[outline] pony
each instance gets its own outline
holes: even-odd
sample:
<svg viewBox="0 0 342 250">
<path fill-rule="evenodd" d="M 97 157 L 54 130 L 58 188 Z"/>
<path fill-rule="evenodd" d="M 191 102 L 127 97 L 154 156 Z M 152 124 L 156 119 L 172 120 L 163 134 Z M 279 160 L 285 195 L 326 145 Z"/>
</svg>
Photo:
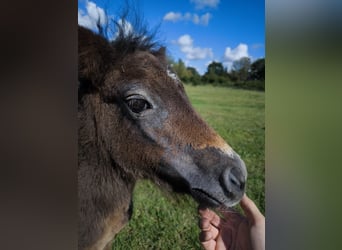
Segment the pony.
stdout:
<svg viewBox="0 0 342 250">
<path fill-rule="evenodd" d="M 247 175 L 246 166 L 240 157 L 196 112 L 189 101 L 182 83 L 168 64 L 165 47 L 158 45 L 146 31 L 127 30 L 127 25 L 119 25 L 115 40 L 108 40 L 102 35 L 83 27 L 78 27 L 78 168 L 79 234 L 78 249 L 110 249 L 114 237 L 130 219 L 132 212 L 132 192 L 138 179 L 149 179 L 158 184 L 174 191 L 191 195 L 199 204 L 209 207 L 225 206 L 230 207 L 238 203 L 244 194 Z"/>
</svg>

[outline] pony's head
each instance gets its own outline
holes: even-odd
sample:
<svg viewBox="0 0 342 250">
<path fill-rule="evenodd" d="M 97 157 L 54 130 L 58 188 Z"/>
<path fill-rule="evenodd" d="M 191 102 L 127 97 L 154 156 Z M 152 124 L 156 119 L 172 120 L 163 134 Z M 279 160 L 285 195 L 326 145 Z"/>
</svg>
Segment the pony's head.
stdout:
<svg viewBox="0 0 342 250">
<path fill-rule="evenodd" d="M 175 73 L 168 66 L 164 48 L 155 46 L 147 35 L 139 35 L 119 33 L 117 39 L 111 42 L 101 36 L 79 26 L 79 109 L 81 129 L 91 123 L 93 128 L 90 137 L 83 136 L 81 131 L 81 144 L 86 145 L 90 144 L 98 148 L 96 161 L 108 164 L 110 168 L 115 168 L 122 178 L 128 181 L 139 178 L 149 178 L 159 183 L 164 183 L 170 186 L 176 191 L 187 193 L 191 195 L 201 204 L 214 207 L 223 205 L 228 207 L 236 204 L 243 196 L 247 174 L 245 164 L 237 153 L 198 115 L 191 105 L 181 82 Z"/>
</svg>

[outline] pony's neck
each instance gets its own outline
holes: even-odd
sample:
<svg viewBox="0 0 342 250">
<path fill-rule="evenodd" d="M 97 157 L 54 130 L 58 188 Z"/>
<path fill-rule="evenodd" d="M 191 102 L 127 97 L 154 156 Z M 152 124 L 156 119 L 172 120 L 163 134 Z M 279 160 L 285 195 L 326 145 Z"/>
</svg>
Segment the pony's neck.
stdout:
<svg viewBox="0 0 342 250">
<path fill-rule="evenodd" d="M 102 237 L 117 233 L 129 218 L 130 207 L 135 180 L 128 178 L 110 157 L 109 153 L 104 149 L 102 144 L 98 142 L 96 119 L 91 105 L 79 107 L 78 114 L 79 118 L 78 139 L 78 145 L 79 149 L 78 156 L 78 181 L 79 203 L 79 227 L 82 231 L 79 232 L 79 247 L 93 245 L 96 249 L 101 247 L 96 245 L 108 241 Z"/>
</svg>

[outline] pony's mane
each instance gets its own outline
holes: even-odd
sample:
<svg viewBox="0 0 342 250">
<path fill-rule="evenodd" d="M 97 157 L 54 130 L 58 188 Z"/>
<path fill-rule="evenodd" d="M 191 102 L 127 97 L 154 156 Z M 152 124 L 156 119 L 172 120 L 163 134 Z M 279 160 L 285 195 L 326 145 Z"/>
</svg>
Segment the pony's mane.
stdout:
<svg viewBox="0 0 342 250">
<path fill-rule="evenodd" d="M 151 29 L 148 26 L 146 22 L 141 15 L 135 9 L 131 10 L 126 9 L 117 19 L 111 18 L 107 16 L 107 21 L 105 25 L 100 25 L 100 22 L 97 23 L 99 34 L 103 37 L 108 40 L 113 49 L 123 57 L 128 54 L 138 50 L 143 51 L 148 51 L 153 52 L 157 50 L 162 46 L 156 39 L 156 35 L 158 31 L 158 27 Z"/>
</svg>

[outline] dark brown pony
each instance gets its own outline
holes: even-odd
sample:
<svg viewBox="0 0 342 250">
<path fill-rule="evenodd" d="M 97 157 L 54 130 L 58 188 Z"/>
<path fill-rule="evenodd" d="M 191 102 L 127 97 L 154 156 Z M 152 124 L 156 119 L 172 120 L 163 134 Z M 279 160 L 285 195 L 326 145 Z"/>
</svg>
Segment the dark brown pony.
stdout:
<svg viewBox="0 0 342 250">
<path fill-rule="evenodd" d="M 156 46 L 146 33 L 137 33 L 120 28 L 115 40 L 111 42 L 87 29 L 79 27 L 78 32 L 79 67 L 78 71 L 79 87 L 78 115 L 79 123 L 79 160 L 78 179 L 79 213 L 79 249 L 103 249 L 110 248 L 114 237 L 128 221 L 132 212 L 132 193 L 137 179 L 146 178 L 192 196 L 201 204 L 212 207 L 221 206 L 230 207 L 239 202 L 244 192 L 247 175 L 246 168 L 242 160 L 222 138 L 202 120 L 192 107 L 181 83 L 177 77 L 168 67 L 164 48 Z"/>
</svg>

